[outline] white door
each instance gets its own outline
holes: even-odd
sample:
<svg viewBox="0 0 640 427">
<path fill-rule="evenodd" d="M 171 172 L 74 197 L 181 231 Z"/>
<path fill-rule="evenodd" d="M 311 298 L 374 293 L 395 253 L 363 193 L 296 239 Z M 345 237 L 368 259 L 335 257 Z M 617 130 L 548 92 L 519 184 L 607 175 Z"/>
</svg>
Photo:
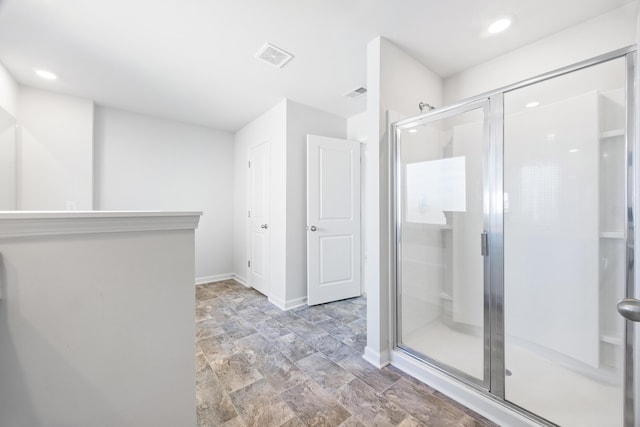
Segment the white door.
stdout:
<svg viewBox="0 0 640 427">
<path fill-rule="evenodd" d="M 360 143 L 356 142 L 318 136 L 307 135 L 307 236 L 308 306 L 359 296 L 361 288 L 361 258 L 360 177 Z"/>
<path fill-rule="evenodd" d="M 269 295 L 270 290 L 269 273 L 270 262 L 269 258 L 270 238 L 269 222 L 270 210 L 270 145 L 268 141 L 256 145 L 249 148 L 248 211 L 248 255 L 249 285 L 265 295 Z"/>
</svg>

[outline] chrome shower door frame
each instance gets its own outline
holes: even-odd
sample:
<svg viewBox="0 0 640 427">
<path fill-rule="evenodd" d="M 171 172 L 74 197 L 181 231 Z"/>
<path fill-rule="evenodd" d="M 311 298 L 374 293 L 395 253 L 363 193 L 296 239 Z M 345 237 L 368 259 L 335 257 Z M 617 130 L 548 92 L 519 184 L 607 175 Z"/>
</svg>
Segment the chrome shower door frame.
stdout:
<svg viewBox="0 0 640 427">
<path fill-rule="evenodd" d="M 393 317 L 396 327 L 392 328 L 394 346 L 419 359 L 426 361 L 436 368 L 447 373 L 452 373 L 457 377 L 462 379 L 472 387 L 488 392 L 490 388 L 491 366 L 490 303 L 490 268 L 488 255 L 483 257 L 484 269 L 483 292 L 483 341 L 484 345 L 483 354 L 483 377 L 481 381 L 474 377 L 453 367 L 403 345 L 398 339 L 402 335 L 401 331 L 402 323 L 398 315 L 402 312 L 401 299 L 396 297 L 401 293 L 402 285 L 402 270 L 400 266 L 402 234 L 401 220 L 402 216 L 402 177 L 400 149 L 400 136 L 402 131 L 418 126 L 445 119 L 474 110 L 482 110 L 484 115 L 484 133 L 482 166 L 483 172 L 483 230 L 491 236 L 490 225 L 490 213 L 491 205 L 488 195 L 492 192 L 488 187 L 491 166 L 490 159 L 491 150 L 489 145 L 490 129 L 493 125 L 490 119 L 490 100 L 488 97 L 473 100 L 432 111 L 416 117 L 399 121 L 391 125 L 391 156 L 392 166 L 391 173 L 393 178 L 392 191 L 393 189 L 391 220 L 394 225 L 392 243 L 392 249 L 394 261 L 391 270 L 395 279 L 393 313 Z M 488 247 L 491 251 L 491 239 Z"/>
<path fill-rule="evenodd" d="M 528 86 L 615 59 L 625 58 L 627 71 L 625 88 L 627 113 L 625 138 L 626 154 L 625 206 L 627 211 L 625 237 L 626 298 L 640 298 L 640 288 L 636 286 L 635 263 L 635 231 L 636 189 L 640 180 L 634 154 L 640 149 L 637 135 L 639 94 L 636 46 L 630 46 L 476 96 L 463 101 L 391 124 L 391 187 L 393 194 L 391 198 L 391 296 L 392 318 L 395 323 L 391 328 L 391 341 L 394 347 L 478 391 L 486 397 L 542 425 L 555 425 L 541 417 L 505 400 L 505 362 L 504 293 L 504 237 L 503 233 L 504 205 L 503 163 L 504 143 L 504 94 Z M 484 192 L 483 196 L 484 212 L 484 230 L 488 236 L 488 255 L 484 259 L 484 333 L 485 377 L 482 383 L 467 374 L 406 347 L 399 342 L 401 323 L 399 317 L 401 310 L 402 272 L 400 267 L 402 234 L 401 222 L 402 214 L 402 199 L 399 137 L 403 130 L 470 111 L 477 108 L 485 108 L 485 137 L 483 155 Z M 640 339 L 635 322 L 625 320 L 624 352 L 624 427 L 633 427 L 640 418 L 640 372 L 638 349 Z"/>
</svg>

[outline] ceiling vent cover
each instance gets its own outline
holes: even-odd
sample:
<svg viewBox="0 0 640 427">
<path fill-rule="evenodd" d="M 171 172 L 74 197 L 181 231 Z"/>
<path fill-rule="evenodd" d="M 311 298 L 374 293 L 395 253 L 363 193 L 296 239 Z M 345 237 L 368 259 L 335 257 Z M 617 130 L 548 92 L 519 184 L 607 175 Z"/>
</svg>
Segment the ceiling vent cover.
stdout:
<svg viewBox="0 0 640 427">
<path fill-rule="evenodd" d="M 294 56 L 291 54 L 276 46 L 269 43 L 267 43 L 256 53 L 255 57 L 264 61 L 277 68 L 281 68 L 291 60 Z"/>
<path fill-rule="evenodd" d="M 348 92 L 343 95 L 351 99 L 356 99 L 366 94 L 367 92 L 367 88 L 363 86 L 361 86 Z"/>
</svg>

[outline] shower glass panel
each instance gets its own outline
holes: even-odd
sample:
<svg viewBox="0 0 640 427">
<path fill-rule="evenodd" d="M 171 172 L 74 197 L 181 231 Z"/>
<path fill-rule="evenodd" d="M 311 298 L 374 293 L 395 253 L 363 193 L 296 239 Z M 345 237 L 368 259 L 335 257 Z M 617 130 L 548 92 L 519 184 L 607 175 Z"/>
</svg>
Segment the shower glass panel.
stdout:
<svg viewBox="0 0 640 427">
<path fill-rule="evenodd" d="M 488 356 L 486 342 L 484 260 L 480 250 L 481 235 L 484 228 L 484 153 L 486 149 L 486 100 L 455 109 L 422 117 L 398 130 L 396 148 L 396 181 L 397 265 L 397 341 L 399 347 L 420 358 L 453 372 L 473 383 L 488 388 Z"/>
<path fill-rule="evenodd" d="M 505 93 L 504 98 L 504 312 L 505 338 L 505 399 L 554 423 L 564 426 L 623 426 L 623 363 L 624 321 L 616 311 L 616 302 L 625 297 L 625 204 L 626 142 L 625 59 L 620 58 Z"/>
</svg>

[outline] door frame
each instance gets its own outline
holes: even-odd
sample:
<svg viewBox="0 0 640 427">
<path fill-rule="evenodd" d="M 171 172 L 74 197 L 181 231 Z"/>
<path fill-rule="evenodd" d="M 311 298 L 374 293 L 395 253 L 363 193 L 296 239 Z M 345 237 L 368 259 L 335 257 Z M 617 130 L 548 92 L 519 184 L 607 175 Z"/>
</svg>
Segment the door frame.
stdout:
<svg viewBox="0 0 640 427">
<path fill-rule="evenodd" d="M 249 213 L 251 210 L 253 194 L 252 170 L 251 166 L 252 152 L 255 148 L 266 144 L 267 148 L 267 160 L 269 164 L 269 222 L 271 218 L 271 147 L 269 139 L 264 139 L 247 147 L 247 192 L 246 197 L 247 205 L 246 230 L 246 251 L 247 265 L 246 269 L 247 273 L 247 285 L 254 289 L 252 278 L 252 267 L 251 265 L 253 249 L 252 236 L 252 218 Z M 271 257 L 269 256 L 267 263 L 267 279 L 269 291 L 267 297 L 271 296 Z M 270 231 L 267 231 L 268 237 L 269 251 L 271 244 L 271 240 Z"/>
<path fill-rule="evenodd" d="M 639 150 L 636 129 L 639 120 L 637 103 L 640 98 L 636 60 L 636 45 L 617 50 L 482 94 L 461 101 L 423 114 L 392 123 L 390 131 L 391 145 L 391 161 L 390 180 L 394 194 L 390 199 L 390 246 L 391 314 L 390 337 L 393 349 L 420 359 L 424 363 L 457 382 L 471 387 L 485 397 L 515 413 L 542 425 L 554 425 L 539 416 L 505 400 L 505 384 L 504 274 L 503 207 L 504 94 L 509 92 L 618 58 L 625 58 L 627 71 L 625 92 L 627 112 L 625 141 L 627 162 L 625 201 L 627 220 L 625 232 L 626 250 L 625 262 L 626 276 L 626 297 L 631 298 L 640 298 L 640 286 L 636 286 L 635 267 L 635 233 L 636 189 L 640 187 L 640 177 L 634 162 L 634 153 Z M 489 346 L 485 338 L 485 356 L 489 350 L 490 358 L 484 362 L 490 364 L 489 388 L 484 387 L 465 374 L 401 347 L 398 342 L 400 322 L 397 317 L 401 308 L 398 296 L 401 283 L 397 265 L 400 255 L 401 207 L 399 151 L 400 132 L 419 123 L 425 123 L 462 112 L 465 107 L 488 101 L 488 134 L 485 138 L 484 160 L 487 166 L 484 186 L 485 190 L 485 230 L 488 234 L 489 257 L 485 257 L 485 319 L 489 311 Z M 625 319 L 623 396 L 624 402 L 624 427 L 633 427 L 640 418 L 640 398 L 633 398 L 640 395 L 640 367 L 638 326 Z"/>
<path fill-rule="evenodd" d="M 391 215 L 394 226 L 392 242 L 394 247 L 392 253 L 395 260 L 391 274 L 395 281 L 394 288 L 397 294 L 402 288 L 402 272 L 399 266 L 402 253 L 401 249 L 402 233 L 401 223 L 403 214 L 402 207 L 403 194 L 402 187 L 402 170 L 400 162 L 400 135 L 403 130 L 448 118 L 474 110 L 482 110 L 484 115 L 484 132 L 482 170 L 484 184 L 483 205 L 483 230 L 490 233 L 490 204 L 487 189 L 490 167 L 489 157 L 490 153 L 489 134 L 491 124 L 490 119 L 490 98 L 480 98 L 469 102 L 440 109 L 416 118 L 403 120 L 392 125 L 392 151 L 393 207 Z M 402 312 L 402 301 L 394 296 L 393 313 L 392 317 L 396 323 L 396 327 L 392 329 L 394 345 L 407 353 L 427 361 L 435 367 L 445 372 L 451 372 L 469 384 L 487 392 L 490 388 L 491 368 L 491 344 L 489 308 L 490 300 L 490 265 L 489 261 L 490 257 L 483 256 L 483 267 L 483 329 L 484 353 L 483 381 L 478 379 L 464 372 L 400 344 L 398 338 L 402 336 L 401 327 L 401 322 L 398 314 Z"/>
<path fill-rule="evenodd" d="M 307 264 L 307 305 L 314 305 L 337 301 L 343 299 L 361 296 L 363 287 L 362 272 L 363 265 L 362 258 L 362 195 L 361 191 L 362 177 L 362 144 L 358 141 L 308 134 L 306 142 L 306 163 L 307 167 L 306 186 L 307 195 L 306 200 L 306 213 L 307 232 L 306 236 Z M 316 217 L 321 211 L 312 207 L 320 208 L 323 204 L 320 192 L 313 192 L 312 190 L 319 190 L 322 186 L 321 150 L 327 149 L 327 145 L 332 145 L 350 153 L 352 157 L 352 180 L 356 180 L 351 183 L 352 197 L 352 214 L 355 210 L 357 214 L 351 218 L 358 225 L 353 228 L 351 236 L 357 236 L 357 240 L 352 247 L 352 262 L 359 264 L 351 270 L 358 286 L 358 294 L 343 292 L 338 298 L 333 294 L 331 301 L 319 296 L 323 293 L 322 287 L 319 283 L 315 286 L 316 282 L 322 275 L 320 271 L 312 269 L 312 254 L 318 255 L 317 264 L 318 269 L 322 270 L 321 242 L 323 237 L 337 236 L 336 231 L 336 219 Z M 348 222 L 347 220 L 339 219 L 338 223 Z M 313 167 L 312 159 L 317 164 Z M 318 246 L 314 244 L 317 237 Z M 327 229 L 333 230 L 329 234 Z M 311 303 L 312 292 L 314 297 Z M 357 168 L 357 174 L 353 172 Z M 314 176 L 313 172 L 318 172 Z M 316 211 L 313 216 L 312 211 Z M 311 250 L 315 247 L 316 251 Z"/>
</svg>

